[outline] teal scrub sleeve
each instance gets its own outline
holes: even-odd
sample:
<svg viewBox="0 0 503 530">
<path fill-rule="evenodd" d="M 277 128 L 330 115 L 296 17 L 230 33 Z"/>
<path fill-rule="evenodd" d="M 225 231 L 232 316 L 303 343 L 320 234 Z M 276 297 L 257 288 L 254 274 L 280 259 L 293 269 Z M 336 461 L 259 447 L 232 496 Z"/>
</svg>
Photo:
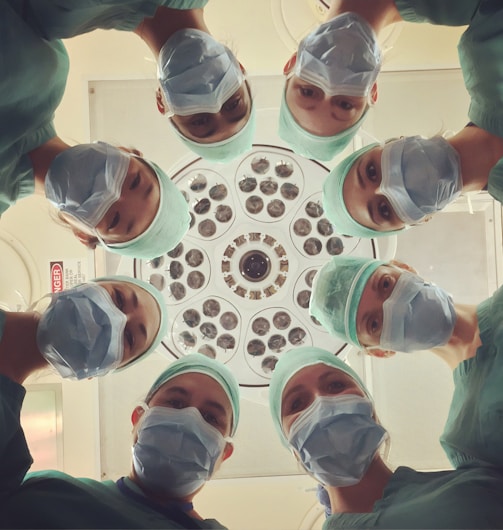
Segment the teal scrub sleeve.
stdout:
<svg viewBox="0 0 503 530">
<path fill-rule="evenodd" d="M 22 482 L 33 461 L 29 452 L 25 437 L 20 424 L 20 413 L 26 390 L 21 386 L 0 373 L 0 520 L 2 511 L 1 505 L 3 500 L 12 492 L 16 490 Z"/>
<path fill-rule="evenodd" d="M 144 18 L 153 16 L 158 7 L 162 6 L 179 10 L 203 8 L 209 0 L 8 0 L 25 19 L 38 35 L 49 40 L 64 38 L 69 38 L 99 29 L 115 29 L 125 31 L 132 31 L 141 23 Z"/>
<path fill-rule="evenodd" d="M 465 85 L 471 98 L 468 114 L 471 121 L 481 128 L 503 138 L 503 2 L 499 1 L 486 0 L 481 2 L 478 10 L 468 28 L 461 37 L 458 46 L 458 52 Z"/>
<path fill-rule="evenodd" d="M 451 26 L 459 26 L 468 25 L 473 17 L 480 3 L 480 0 L 395 0 L 395 4 L 401 16 L 405 21 L 415 23 L 426 23 Z"/>
<path fill-rule="evenodd" d="M 461 470 L 421 473 L 406 467 L 399 467 L 392 476 L 384 491 L 383 498 L 375 503 L 371 512 L 358 514 L 345 513 L 332 515 L 324 523 L 323 530 L 331 530 L 343 528 L 376 529 L 481 529 L 501 528 L 503 517 L 503 475 L 499 469 L 480 467 L 469 467 Z"/>
<path fill-rule="evenodd" d="M 466 465 L 491 465 L 503 470 L 503 393 L 502 389 L 503 375 L 503 288 L 499 288 L 491 298 L 481 303 L 477 309 L 477 314 L 482 344 L 476 352 L 476 356 L 460 363 L 453 372 L 455 386 L 453 396 L 444 431 L 439 440 L 453 466 L 458 467 Z"/>
<path fill-rule="evenodd" d="M 0 84 L 0 214 L 18 199 L 34 192 L 34 179 L 29 152 L 56 136 L 53 124 L 54 113 L 63 96 L 69 67 L 69 59 L 62 42 L 57 40 L 48 42 L 36 35 L 11 6 L 7 0 L 0 0 L 0 63 L 2 70 L 2 76 Z"/>
<path fill-rule="evenodd" d="M 494 199 L 498 201 L 503 204 L 503 157 L 498 162 L 492 169 L 489 175 L 488 182 L 488 191 Z"/>
</svg>

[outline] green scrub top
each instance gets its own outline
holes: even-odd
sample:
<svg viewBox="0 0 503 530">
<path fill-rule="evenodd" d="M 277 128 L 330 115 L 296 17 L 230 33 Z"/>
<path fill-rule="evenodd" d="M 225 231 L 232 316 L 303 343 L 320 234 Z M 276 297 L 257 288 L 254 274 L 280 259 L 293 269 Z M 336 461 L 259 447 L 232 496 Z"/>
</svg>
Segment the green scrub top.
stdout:
<svg viewBox="0 0 503 530">
<path fill-rule="evenodd" d="M 126 31 L 133 31 L 141 22 L 144 18 L 153 16 L 157 8 L 161 6 L 181 10 L 200 8 L 204 7 L 208 0 L 8 0 L 18 12 L 23 14 L 28 24 L 43 38 L 51 40 L 61 38 L 68 38 L 98 29 L 114 29 Z"/>
<path fill-rule="evenodd" d="M 198 520 L 190 517 L 177 507 L 153 507 L 131 480 L 123 479 L 126 489 L 133 492 L 133 497 L 124 493 L 113 481 L 101 482 L 84 478 L 75 478 L 57 471 L 46 471 L 26 474 L 32 462 L 20 421 L 20 413 L 25 391 L 23 387 L 0 374 L 0 528 L 148 528 L 181 529 L 185 528 L 226 529 L 215 519 Z"/>
<path fill-rule="evenodd" d="M 0 0 L 0 64 L 2 68 L 2 76 L 0 86 L 0 214 L 19 199 L 34 192 L 34 177 L 31 162 L 27 153 L 56 136 L 53 124 L 54 113 L 63 96 L 69 67 L 68 55 L 61 41 L 48 42 L 40 39 L 12 8 L 6 0 Z"/>
<path fill-rule="evenodd" d="M 479 305 L 477 309 L 477 315 L 482 345 L 478 348 L 476 356 L 460 363 L 453 372 L 455 386 L 452 401 L 444 431 L 440 439 L 442 445 L 453 466 L 457 468 L 465 464 L 476 465 L 491 465 L 503 470 L 503 287 L 495 292 L 493 296 Z"/>
<path fill-rule="evenodd" d="M 469 25 L 458 43 L 458 53 L 466 88 L 471 98 L 468 116 L 475 125 L 495 135 L 503 137 L 503 2 L 499 0 L 395 0 L 396 6 L 404 20 L 411 22 L 440 24 L 445 25 Z"/>
<path fill-rule="evenodd" d="M 482 344 L 474 357 L 459 364 L 453 372 L 455 387 L 447 421 L 440 441 L 455 470 L 429 473 L 421 473 L 408 468 L 398 468 L 392 476 L 380 501 L 376 502 L 370 514 L 335 514 L 325 521 L 324 530 L 345 528 L 503 528 L 503 287 L 495 292 L 493 296 L 479 305 L 477 309 L 478 322 Z"/>
<path fill-rule="evenodd" d="M 353 514 L 347 513 L 331 515 L 324 523 L 323 530 L 331 530 L 343 528 L 421 529 L 491 529 L 503 527 L 503 474 L 499 469 L 488 467 L 472 467 L 468 466 L 452 471 L 430 472 L 421 473 L 406 467 L 399 467 L 393 474 L 384 491 L 383 498 L 376 502 L 371 513 Z"/>
</svg>

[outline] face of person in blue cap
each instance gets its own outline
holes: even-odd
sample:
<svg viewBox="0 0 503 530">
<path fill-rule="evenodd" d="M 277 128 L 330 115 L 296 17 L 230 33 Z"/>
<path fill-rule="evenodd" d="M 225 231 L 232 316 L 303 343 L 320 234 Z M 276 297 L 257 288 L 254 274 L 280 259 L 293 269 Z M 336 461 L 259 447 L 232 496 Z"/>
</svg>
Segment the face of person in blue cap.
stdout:
<svg viewBox="0 0 503 530">
<path fill-rule="evenodd" d="M 157 213 L 160 202 L 160 188 L 158 178 L 152 168 L 140 158 L 131 156 L 119 196 L 116 201 L 112 203 L 93 229 L 70 213 L 60 212 L 60 216 L 69 224 L 72 230 L 79 240 L 91 248 L 95 248 L 100 239 L 106 244 L 120 243 L 130 241 L 143 233 L 149 227 Z"/>
<path fill-rule="evenodd" d="M 248 82 L 244 81 L 236 92 L 226 100 L 217 112 L 202 112 L 186 115 L 172 115 L 170 119 L 181 134 L 192 141 L 203 144 L 209 144 L 222 141 L 235 135 L 244 127 L 250 118 L 252 103 Z M 158 110 L 162 114 L 169 113 L 169 107 L 162 92 L 159 87 L 156 98 Z"/>
<path fill-rule="evenodd" d="M 361 118 L 368 106 L 369 97 L 365 97 L 342 95 L 329 95 L 321 88 L 293 74 L 293 68 L 296 56 L 295 54 L 285 67 L 284 72 L 287 77 L 285 92 L 286 103 L 296 122 L 307 131 L 318 136 L 333 136 L 351 127 Z M 370 95 L 372 103 L 377 100 L 377 84 L 374 84 Z"/>
</svg>

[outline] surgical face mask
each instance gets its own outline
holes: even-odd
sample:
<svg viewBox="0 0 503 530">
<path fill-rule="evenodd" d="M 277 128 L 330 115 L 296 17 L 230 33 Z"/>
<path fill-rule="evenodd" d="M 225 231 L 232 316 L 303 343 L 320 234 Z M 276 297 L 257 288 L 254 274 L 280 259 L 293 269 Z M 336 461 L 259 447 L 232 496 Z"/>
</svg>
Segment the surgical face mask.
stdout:
<svg viewBox="0 0 503 530">
<path fill-rule="evenodd" d="M 137 441 L 133 447 L 133 465 L 137 476 L 143 485 L 152 491 L 180 498 L 195 492 L 212 476 L 217 461 L 225 447 L 226 440 L 218 430 L 204 421 L 198 409 L 192 407 L 177 409 L 160 406 L 156 406 L 147 409 L 140 421 Z"/>
<path fill-rule="evenodd" d="M 318 396 L 313 402 L 292 424 L 289 436 L 289 444 L 296 450 L 305 469 L 323 484 L 339 487 L 357 484 L 365 474 L 382 442 L 388 437 L 385 429 L 372 418 L 373 412 L 373 405 L 368 399 L 352 394 L 331 396 Z"/>
<path fill-rule="evenodd" d="M 105 143 L 100 142 L 93 144 L 82 144 L 65 150 L 56 157 L 51 164 L 45 179 L 45 195 L 60 211 L 68 213 L 81 222 L 95 233 L 94 229 L 104 216 L 110 207 L 120 198 L 122 187 L 128 171 L 130 160 L 130 156 L 118 149 Z"/>
<path fill-rule="evenodd" d="M 301 41 L 298 50 L 294 74 L 320 88 L 328 95 L 343 95 L 363 97 L 368 95 L 376 79 L 381 67 L 381 54 L 374 32 L 367 22 L 354 13 L 345 13 L 321 25 Z"/>
<path fill-rule="evenodd" d="M 101 376 L 118 367 L 123 357 L 124 350 L 123 335 L 127 318 L 125 314 L 116 307 L 107 291 L 96 283 L 90 283 L 50 295 L 52 299 L 46 311 L 42 315 L 37 330 L 37 345 L 44 358 L 58 371 L 63 378 L 79 379 Z"/>
<path fill-rule="evenodd" d="M 416 223 L 422 220 L 425 216 L 433 214 L 442 209 L 459 195 L 462 189 L 462 183 L 459 157 L 455 149 L 442 137 L 427 139 L 416 136 L 401 139 L 384 146 L 381 159 L 382 179 L 380 187 L 381 193 L 387 197 L 399 218 L 406 224 Z"/>
<path fill-rule="evenodd" d="M 194 29 L 184 29 L 176 32 L 164 45 L 160 50 L 158 64 L 158 73 L 159 81 L 169 108 L 170 114 L 185 116 L 198 113 L 218 113 L 222 106 L 240 87 L 244 80 L 244 76 L 237 60 L 229 49 L 217 41 L 210 34 Z"/>
<path fill-rule="evenodd" d="M 447 292 L 431 283 L 426 282 L 418 276 L 407 271 L 403 271 L 398 279 L 390 296 L 383 304 L 383 323 L 379 346 L 390 350 L 404 352 L 411 352 L 430 349 L 447 343 L 452 335 L 456 320 L 456 313 L 451 297 Z"/>
</svg>

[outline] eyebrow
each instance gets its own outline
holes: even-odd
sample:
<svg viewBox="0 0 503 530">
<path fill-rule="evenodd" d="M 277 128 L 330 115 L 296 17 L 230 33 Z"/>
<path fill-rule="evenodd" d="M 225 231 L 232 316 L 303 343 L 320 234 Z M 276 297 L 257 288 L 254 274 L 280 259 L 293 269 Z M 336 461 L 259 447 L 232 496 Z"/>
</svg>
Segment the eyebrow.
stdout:
<svg viewBox="0 0 503 530">
<path fill-rule="evenodd" d="M 139 326 L 139 328 L 141 332 L 144 336 L 145 340 L 147 339 L 147 333 L 146 328 L 142 322 Z"/>
<path fill-rule="evenodd" d="M 138 306 L 138 298 L 136 293 L 133 288 L 132 291 L 132 297 L 133 305 L 136 309 Z"/>
<path fill-rule="evenodd" d="M 363 159 L 361 159 L 358 163 L 356 168 L 357 178 L 361 188 L 364 189 L 365 189 L 366 186 L 365 185 L 364 180 L 361 174 L 360 169 L 361 164 L 363 164 Z"/>
</svg>

